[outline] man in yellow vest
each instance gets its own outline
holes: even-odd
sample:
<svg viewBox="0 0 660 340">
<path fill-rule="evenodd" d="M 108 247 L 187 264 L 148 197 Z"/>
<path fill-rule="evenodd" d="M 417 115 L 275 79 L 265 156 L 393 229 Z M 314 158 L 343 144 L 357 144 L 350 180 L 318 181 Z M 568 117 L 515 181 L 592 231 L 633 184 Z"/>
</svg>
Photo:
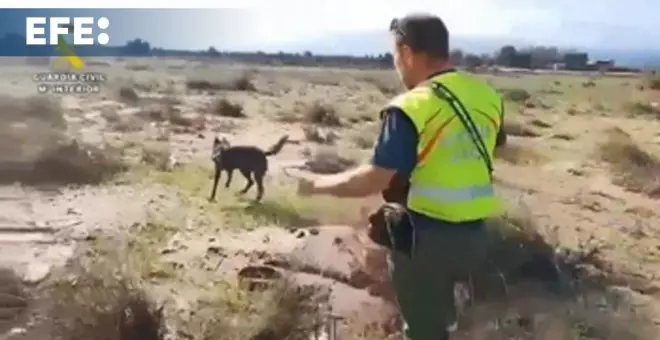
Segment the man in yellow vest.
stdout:
<svg viewBox="0 0 660 340">
<path fill-rule="evenodd" d="M 457 321 L 454 298 L 454 287 L 457 282 L 467 282 L 469 275 L 483 263 L 488 239 L 484 220 L 498 213 L 498 203 L 493 191 L 491 162 L 495 146 L 504 143 L 506 137 L 501 131 L 503 113 L 501 97 L 487 83 L 470 74 L 455 70 L 449 63 L 449 34 L 442 20 L 434 15 L 416 14 L 393 20 L 390 28 L 393 38 L 395 67 L 408 91 L 393 99 L 381 112 L 382 126 L 371 163 L 340 174 L 301 179 L 298 190 L 301 195 L 325 194 L 340 197 L 364 197 L 383 191 L 385 199 L 403 204 L 409 217 L 393 229 L 410 231 L 408 247 L 391 249 L 388 260 L 392 282 L 405 324 L 404 333 L 407 340 L 447 340 Z"/>
</svg>

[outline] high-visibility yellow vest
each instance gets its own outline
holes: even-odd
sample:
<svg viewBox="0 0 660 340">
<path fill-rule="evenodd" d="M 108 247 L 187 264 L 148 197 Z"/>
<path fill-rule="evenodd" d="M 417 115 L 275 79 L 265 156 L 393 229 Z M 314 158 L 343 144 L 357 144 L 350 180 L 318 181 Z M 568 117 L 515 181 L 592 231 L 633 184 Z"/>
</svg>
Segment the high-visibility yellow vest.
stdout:
<svg viewBox="0 0 660 340">
<path fill-rule="evenodd" d="M 432 83 L 440 83 L 461 102 L 480 134 L 489 159 L 492 159 L 497 135 L 501 124 L 502 110 L 501 98 L 493 88 L 483 81 L 470 74 L 458 71 L 441 74 L 392 100 L 389 106 L 399 108 L 411 119 L 418 133 L 418 162 L 411 176 L 407 204 L 408 209 L 435 218 L 450 222 L 458 222 L 478 220 L 495 215 L 500 212 L 500 204 L 495 195 L 490 172 L 474 141 L 450 104 L 448 100 L 439 96 L 432 88 Z"/>
</svg>

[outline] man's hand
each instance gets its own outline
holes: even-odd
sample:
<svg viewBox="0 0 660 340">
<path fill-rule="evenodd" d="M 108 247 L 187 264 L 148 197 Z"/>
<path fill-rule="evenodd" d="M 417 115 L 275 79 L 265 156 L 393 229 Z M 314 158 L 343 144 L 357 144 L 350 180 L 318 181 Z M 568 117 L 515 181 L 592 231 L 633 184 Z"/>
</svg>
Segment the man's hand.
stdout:
<svg viewBox="0 0 660 340">
<path fill-rule="evenodd" d="M 364 197 L 375 194 L 385 189 L 396 172 L 397 171 L 380 168 L 369 164 L 365 164 L 354 169 L 342 173 L 331 175 L 315 175 L 303 174 L 294 176 L 298 178 L 298 194 L 302 196 L 318 195 L 319 194 L 349 198 L 355 198 Z"/>
</svg>

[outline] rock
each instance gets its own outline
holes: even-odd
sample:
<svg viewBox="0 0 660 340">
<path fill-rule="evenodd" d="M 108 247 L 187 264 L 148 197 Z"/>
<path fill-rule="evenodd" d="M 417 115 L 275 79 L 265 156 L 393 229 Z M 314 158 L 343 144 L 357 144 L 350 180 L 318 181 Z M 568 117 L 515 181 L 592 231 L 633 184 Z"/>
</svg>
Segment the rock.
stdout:
<svg viewBox="0 0 660 340">
<path fill-rule="evenodd" d="M 46 279 L 49 275 L 51 271 L 52 265 L 47 263 L 36 261 L 34 261 L 28 264 L 21 276 L 22 281 L 28 284 L 37 284 L 41 282 Z"/>
<path fill-rule="evenodd" d="M 18 327 L 14 327 L 16 328 L 12 328 L 9 332 L 9 335 L 21 335 L 27 333 L 27 329 L 26 328 Z"/>
<path fill-rule="evenodd" d="M 224 251 L 222 247 L 216 246 L 209 246 L 207 249 L 207 254 L 213 254 L 220 255 L 224 253 Z"/>
<path fill-rule="evenodd" d="M 306 235 L 307 237 L 307 232 L 305 230 L 301 229 L 296 232 L 295 237 L 299 239 L 304 238 Z"/>
</svg>

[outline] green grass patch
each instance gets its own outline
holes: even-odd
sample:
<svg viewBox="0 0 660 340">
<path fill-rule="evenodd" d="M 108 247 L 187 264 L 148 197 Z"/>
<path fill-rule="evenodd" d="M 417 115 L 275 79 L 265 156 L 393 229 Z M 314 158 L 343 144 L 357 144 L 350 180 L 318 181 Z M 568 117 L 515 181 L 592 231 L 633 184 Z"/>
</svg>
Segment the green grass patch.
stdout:
<svg viewBox="0 0 660 340">
<path fill-rule="evenodd" d="M 295 193 L 296 188 L 294 183 L 287 185 L 270 182 L 265 183 L 265 194 L 261 202 L 253 202 L 255 192 L 251 190 L 245 195 L 236 194 L 243 186 L 245 181 L 240 174 L 235 174 L 232 185 L 229 189 L 224 189 L 224 181 L 226 177 L 221 178 L 215 202 L 208 202 L 212 183 L 212 172 L 210 168 L 196 164 L 192 164 L 177 169 L 171 172 L 165 172 L 154 170 L 148 170 L 142 174 L 148 183 L 156 183 L 174 188 L 181 192 L 186 203 L 199 208 L 221 222 L 223 228 L 230 230 L 235 229 L 250 229 L 267 225 L 275 225 L 287 228 L 293 228 L 310 226 L 322 224 L 342 224 L 353 223 L 359 219 L 359 201 L 350 199 L 339 199 L 328 197 L 300 197 Z"/>
</svg>

